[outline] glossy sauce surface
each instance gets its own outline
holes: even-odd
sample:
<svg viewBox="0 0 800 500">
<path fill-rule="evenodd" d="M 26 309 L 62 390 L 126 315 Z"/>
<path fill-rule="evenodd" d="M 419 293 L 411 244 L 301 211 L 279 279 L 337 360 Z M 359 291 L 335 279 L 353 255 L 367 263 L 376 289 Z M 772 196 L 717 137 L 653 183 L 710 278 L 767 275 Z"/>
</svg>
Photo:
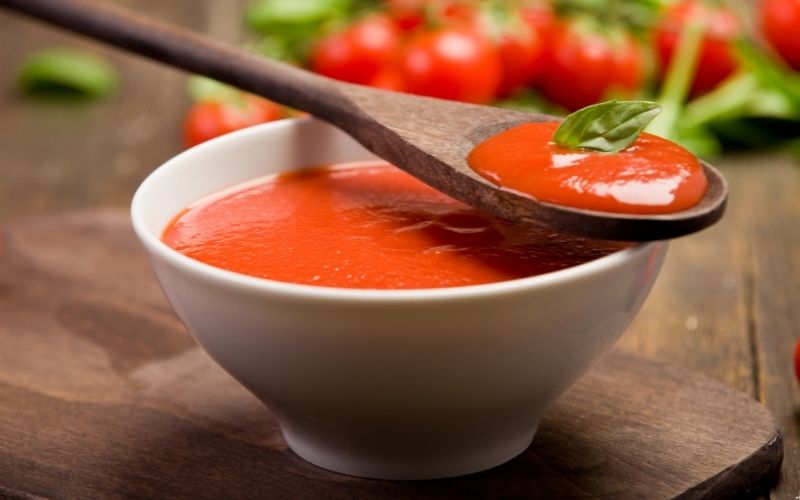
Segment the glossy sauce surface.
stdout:
<svg viewBox="0 0 800 500">
<path fill-rule="evenodd" d="M 692 207 L 700 201 L 707 189 L 707 181 L 700 162 L 689 152 L 673 142 L 648 134 L 642 134 L 632 145 L 620 152 L 611 154 L 587 150 L 569 149 L 554 145 L 551 141 L 559 123 L 546 122 L 524 124 L 495 135 L 474 148 L 468 158 L 469 166 L 482 176 L 497 184 L 531 196 L 538 200 L 583 209 L 621 213 L 654 214 L 676 212 Z"/>
<path fill-rule="evenodd" d="M 165 243 L 188 256 L 214 266 L 239 273 L 286 282 L 333 287 L 379 289 L 441 288 L 489 283 L 531 276 L 570 267 L 624 248 L 624 244 L 583 239 L 494 219 L 444 195 L 388 164 L 375 162 L 370 164 L 315 168 L 263 178 L 200 201 L 178 215 L 162 236 Z"/>
</svg>

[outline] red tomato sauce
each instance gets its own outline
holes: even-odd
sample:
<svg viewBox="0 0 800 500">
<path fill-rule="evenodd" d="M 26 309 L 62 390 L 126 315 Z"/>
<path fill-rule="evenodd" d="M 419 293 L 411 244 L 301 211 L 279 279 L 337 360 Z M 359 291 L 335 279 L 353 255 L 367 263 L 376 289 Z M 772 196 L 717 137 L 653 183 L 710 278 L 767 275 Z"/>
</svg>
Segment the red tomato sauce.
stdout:
<svg viewBox="0 0 800 500">
<path fill-rule="evenodd" d="M 542 274 L 586 262 L 623 248 L 626 244 L 588 240 L 494 219 L 438 192 L 389 164 L 375 163 L 314 168 L 259 179 L 196 203 L 177 216 L 164 233 L 162 241 L 185 255 L 216 267 L 244 274 L 286 282 L 332 287 L 376 289 L 423 289 L 483 284 Z"/>
<path fill-rule="evenodd" d="M 673 142 L 648 134 L 643 134 L 629 147 L 614 154 L 560 147 L 550 142 L 559 123 L 547 122 L 523 124 L 500 133 L 477 145 L 470 153 L 468 160 L 470 167 L 482 176 L 497 184 L 531 196 L 540 201 L 577 208 L 620 213 L 653 214 L 676 212 L 692 207 L 700 201 L 706 191 L 707 181 L 700 162 L 689 152 Z"/>
</svg>

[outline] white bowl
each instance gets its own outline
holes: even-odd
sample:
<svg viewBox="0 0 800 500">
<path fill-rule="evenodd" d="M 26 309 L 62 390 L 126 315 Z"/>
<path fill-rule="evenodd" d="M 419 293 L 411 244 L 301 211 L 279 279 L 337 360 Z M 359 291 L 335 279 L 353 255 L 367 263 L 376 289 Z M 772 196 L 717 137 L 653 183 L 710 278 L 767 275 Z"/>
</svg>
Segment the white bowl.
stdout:
<svg viewBox="0 0 800 500">
<path fill-rule="evenodd" d="M 544 275 L 487 285 L 423 290 L 368 290 L 315 287 L 260 279 L 218 269 L 182 255 L 160 241 L 162 231 L 176 214 L 194 201 L 241 182 L 278 171 L 375 158 L 345 134 L 322 122 L 307 119 L 272 123 L 231 134 L 179 154 L 152 173 L 139 188 L 132 202 L 133 225 L 149 254 L 164 291 L 190 332 L 217 362 L 271 408 L 291 449 L 303 458 L 326 469 L 359 476 L 392 479 L 419 479 L 455 476 L 487 469 L 513 458 L 529 446 L 545 409 L 613 344 L 634 317 L 655 281 L 668 245 L 663 242 L 643 243 L 587 263 Z"/>
</svg>

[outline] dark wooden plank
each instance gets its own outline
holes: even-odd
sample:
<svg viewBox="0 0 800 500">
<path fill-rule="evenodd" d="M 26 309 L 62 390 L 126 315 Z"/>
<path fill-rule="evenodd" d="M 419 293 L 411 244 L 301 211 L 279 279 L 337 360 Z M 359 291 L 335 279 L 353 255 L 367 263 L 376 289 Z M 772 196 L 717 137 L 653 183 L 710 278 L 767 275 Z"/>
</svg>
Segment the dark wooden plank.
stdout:
<svg viewBox="0 0 800 500">
<path fill-rule="evenodd" d="M 752 280 L 750 321 L 754 336 L 759 397 L 774 413 L 787 442 L 785 462 L 781 481 L 774 493 L 776 499 L 800 497 L 800 387 L 794 379 L 792 356 L 795 343 L 800 337 L 800 164 L 787 158 L 747 156 L 739 159 L 730 169 L 730 179 L 740 197 L 739 203 L 749 208 L 738 221 L 740 229 L 747 238 Z"/>
<path fill-rule="evenodd" d="M 0 489 L 49 497 L 157 497 L 432 498 L 447 496 L 522 496 L 538 498 L 718 498 L 752 494 L 777 475 L 782 446 L 771 415 L 748 397 L 712 379 L 619 352 L 610 355 L 547 413 L 533 446 L 517 459 L 490 471 L 454 480 L 407 482 L 363 480 L 334 474 L 305 463 L 288 451 L 271 414 L 199 350 L 169 311 L 123 213 L 88 213 L 40 218 L 7 226 L 0 276 L 0 392 Z"/>
<path fill-rule="evenodd" d="M 746 240 L 738 226 L 738 217 L 746 207 L 740 206 L 735 194 L 728 207 L 729 213 L 718 225 L 701 233 L 673 241 L 662 271 L 651 294 L 637 318 L 623 337 L 620 343 L 623 348 L 699 371 L 723 381 L 752 396 L 756 395 L 751 361 L 752 357 L 747 311 L 747 292 L 748 270 L 744 256 Z"/>
<path fill-rule="evenodd" d="M 800 335 L 800 260 L 796 249 L 800 248 L 800 211 L 799 207 L 800 173 L 796 160 L 774 156 L 750 154 L 726 159 L 720 166 L 730 183 L 731 199 L 727 216 L 719 225 L 705 232 L 674 242 L 663 271 L 648 302 L 621 343 L 625 348 L 696 369 L 753 395 L 774 412 L 786 439 L 786 454 L 781 483 L 773 493 L 776 498 L 794 498 L 800 494 L 800 391 L 792 373 L 791 356 L 794 344 Z"/>
</svg>

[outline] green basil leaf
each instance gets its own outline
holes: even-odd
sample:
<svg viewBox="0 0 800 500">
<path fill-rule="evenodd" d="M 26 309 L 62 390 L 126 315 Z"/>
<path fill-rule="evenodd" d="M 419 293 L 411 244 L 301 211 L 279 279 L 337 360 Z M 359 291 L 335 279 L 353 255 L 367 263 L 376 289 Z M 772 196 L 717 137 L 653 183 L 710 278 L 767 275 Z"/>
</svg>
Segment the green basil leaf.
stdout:
<svg viewBox="0 0 800 500">
<path fill-rule="evenodd" d="M 632 144 L 647 125 L 660 111 L 660 107 L 657 103 L 649 101 L 622 101 L 613 100 L 586 107 L 567 116 L 558 128 L 553 138 L 554 144 L 573 149 L 583 148 L 612 153 L 620 151 Z"/>
<path fill-rule="evenodd" d="M 45 95 L 59 95 L 83 97 L 99 97 L 107 94 L 115 88 L 118 80 L 116 71 L 108 62 L 96 55 L 75 49 L 67 48 L 51 48 L 40 51 L 28 56 L 21 65 L 18 76 L 19 87 L 27 93 Z"/>
</svg>

